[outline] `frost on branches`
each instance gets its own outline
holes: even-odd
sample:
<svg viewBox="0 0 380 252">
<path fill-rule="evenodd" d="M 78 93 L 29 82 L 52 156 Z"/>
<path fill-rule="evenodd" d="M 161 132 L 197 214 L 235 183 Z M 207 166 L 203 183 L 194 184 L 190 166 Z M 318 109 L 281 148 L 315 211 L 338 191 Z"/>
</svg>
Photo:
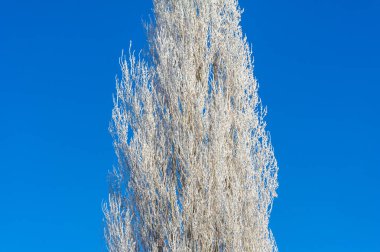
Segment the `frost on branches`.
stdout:
<svg viewBox="0 0 380 252">
<path fill-rule="evenodd" d="M 117 80 L 111 128 L 119 166 L 113 172 L 109 202 L 104 208 L 106 223 L 106 237 L 108 249 L 112 252 L 143 251 L 278 251 L 268 225 L 271 208 L 277 185 L 277 164 L 263 118 L 265 114 L 258 96 L 258 86 L 253 74 L 251 51 L 240 25 L 241 11 L 236 0 L 154 0 L 155 20 L 149 28 L 150 56 L 148 63 L 132 54 L 121 58 L 122 78 Z"/>
</svg>

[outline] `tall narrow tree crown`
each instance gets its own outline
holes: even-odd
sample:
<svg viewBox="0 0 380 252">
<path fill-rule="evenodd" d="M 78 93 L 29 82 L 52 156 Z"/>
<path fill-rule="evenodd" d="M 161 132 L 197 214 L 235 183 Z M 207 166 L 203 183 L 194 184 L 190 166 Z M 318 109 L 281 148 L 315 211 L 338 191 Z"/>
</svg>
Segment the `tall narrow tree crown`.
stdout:
<svg viewBox="0 0 380 252">
<path fill-rule="evenodd" d="M 154 0 L 154 22 L 148 27 L 150 51 L 148 62 L 130 53 L 128 59 L 121 57 L 122 78 L 117 81 L 111 127 L 118 164 L 113 173 L 109 203 L 105 206 L 106 238 L 109 252 L 142 251 L 278 251 L 268 225 L 271 207 L 277 185 L 277 164 L 263 118 L 265 113 L 258 96 L 258 86 L 253 74 L 251 52 L 240 25 L 241 11 L 236 0 Z"/>
</svg>

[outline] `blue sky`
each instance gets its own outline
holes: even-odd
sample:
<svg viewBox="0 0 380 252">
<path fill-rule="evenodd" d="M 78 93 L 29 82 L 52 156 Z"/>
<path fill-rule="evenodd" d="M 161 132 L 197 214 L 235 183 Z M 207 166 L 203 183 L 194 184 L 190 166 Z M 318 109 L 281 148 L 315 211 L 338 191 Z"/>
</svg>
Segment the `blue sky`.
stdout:
<svg viewBox="0 0 380 252">
<path fill-rule="evenodd" d="M 100 1 L 76 0 L 58 1 L 34 0 L 1 1 L 0 10 L 0 189 L 1 202 L 0 251 L 105 251 L 101 205 L 107 194 L 107 172 L 115 162 L 110 135 L 107 129 L 111 114 L 115 75 L 119 72 L 118 59 L 122 49 L 128 49 L 130 39 L 136 49 L 148 47 L 142 21 L 148 19 L 151 12 L 151 2 L 119 0 Z M 379 100 L 380 86 L 380 3 L 376 0 L 294 0 L 284 1 L 262 0 L 241 0 L 240 4 L 245 9 L 242 24 L 254 51 L 256 76 L 260 84 L 260 95 L 269 112 L 267 119 L 280 168 L 279 179 L 280 186 L 270 222 L 280 251 L 361 251 L 380 251 L 378 232 L 380 205 L 379 199 L 380 159 L 378 154 L 380 138 Z"/>
</svg>

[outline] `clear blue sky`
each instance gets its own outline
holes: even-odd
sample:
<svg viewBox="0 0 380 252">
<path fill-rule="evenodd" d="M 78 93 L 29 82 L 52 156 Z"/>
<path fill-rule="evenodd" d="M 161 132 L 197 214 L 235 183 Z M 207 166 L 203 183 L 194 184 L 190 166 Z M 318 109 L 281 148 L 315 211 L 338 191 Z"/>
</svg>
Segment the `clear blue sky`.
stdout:
<svg viewBox="0 0 380 252">
<path fill-rule="evenodd" d="M 101 205 L 107 194 L 106 172 L 115 164 L 112 142 L 107 130 L 111 114 L 115 75 L 119 73 L 118 60 L 122 49 L 127 49 L 132 39 L 135 49 L 146 48 L 146 35 L 141 21 L 148 20 L 151 10 L 151 1 L 110 0 L 106 1 L 83 0 L 49 1 L 3 0 L 0 5 L 0 213 L 0 251 L 34 251 L 45 252 L 105 251 Z M 380 251 L 379 228 L 380 110 L 380 0 L 295 0 L 283 1 L 261 0 L 240 0 L 241 5 L 245 10 L 243 17 L 243 29 L 253 46 L 255 59 L 255 73 L 260 83 L 260 94 L 269 111 L 267 120 L 280 167 L 279 180 L 279 197 L 275 201 L 271 223 L 280 251 L 300 252 L 321 251 L 339 251 L 352 252 Z"/>
</svg>

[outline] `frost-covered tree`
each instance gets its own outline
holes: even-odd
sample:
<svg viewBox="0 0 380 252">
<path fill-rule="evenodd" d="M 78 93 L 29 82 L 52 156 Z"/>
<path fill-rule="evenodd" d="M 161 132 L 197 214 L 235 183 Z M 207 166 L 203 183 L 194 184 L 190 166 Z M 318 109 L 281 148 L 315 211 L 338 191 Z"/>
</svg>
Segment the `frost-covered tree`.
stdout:
<svg viewBox="0 0 380 252">
<path fill-rule="evenodd" d="M 109 252 L 140 251 L 278 251 L 268 224 L 269 216 L 277 185 L 277 164 L 263 118 L 265 113 L 258 96 L 258 86 L 253 74 L 251 51 L 240 25 L 242 11 L 238 7 L 237 0 L 154 0 L 154 20 L 148 28 L 150 50 L 148 61 L 144 61 L 140 56 L 136 59 L 133 53 L 121 58 L 122 78 L 117 81 L 111 127 L 118 163 L 113 172 L 109 202 L 104 208 L 106 223 L 106 238 Z"/>
</svg>

